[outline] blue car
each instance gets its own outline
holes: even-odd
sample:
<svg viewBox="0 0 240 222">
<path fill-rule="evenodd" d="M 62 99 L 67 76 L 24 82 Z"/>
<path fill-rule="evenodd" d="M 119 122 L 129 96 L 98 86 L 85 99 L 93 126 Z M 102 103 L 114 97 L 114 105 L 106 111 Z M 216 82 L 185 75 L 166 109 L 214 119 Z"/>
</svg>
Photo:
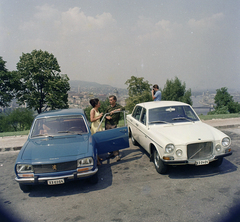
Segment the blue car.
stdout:
<svg viewBox="0 0 240 222">
<path fill-rule="evenodd" d="M 18 155 L 15 165 L 15 172 L 16 176 L 15 180 L 19 183 L 20 188 L 23 192 L 27 192 L 31 189 L 32 185 L 42 184 L 53 185 L 62 184 L 74 180 L 88 178 L 90 182 L 94 184 L 98 182 L 98 178 L 97 155 L 129 147 L 128 131 L 127 126 L 120 127 L 110 130 L 97 132 L 92 136 L 90 130 L 89 123 L 83 110 L 81 109 L 66 109 L 47 112 L 38 115 L 34 120 L 27 140 Z"/>
</svg>

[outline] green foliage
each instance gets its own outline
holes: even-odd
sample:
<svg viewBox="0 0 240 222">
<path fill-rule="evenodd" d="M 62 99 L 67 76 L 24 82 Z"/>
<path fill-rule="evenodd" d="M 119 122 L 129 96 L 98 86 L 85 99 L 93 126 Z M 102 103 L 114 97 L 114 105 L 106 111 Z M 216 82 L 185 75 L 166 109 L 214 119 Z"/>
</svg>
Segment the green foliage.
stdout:
<svg viewBox="0 0 240 222">
<path fill-rule="evenodd" d="M 228 91 L 226 87 L 221 87 L 223 88 L 215 90 L 217 91 L 217 92 L 214 98 L 216 106 L 215 107 L 215 111 L 213 111 L 213 113 L 218 114 L 222 114 L 222 112 L 226 111 L 230 113 L 236 113 L 240 112 L 240 105 L 239 103 L 234 101 L 232 96 L 228 93 Z"/>
<path fill-rule="evenodd" d="M 221 114 L 228 114 L 229 113 L 228 108 L 227 106 L 223 106 L 221 107 L 220 107 L 217 109 L 213 111 L 208 112 L 207 116 L 208 115 L 212 115 Z"/>
<path fill-rule="evenodd" d="M 126 100 L 126 110 L 129 110 L 127 111 L 132 112 L 133 109 L 136 104 L 143 102 L 152 101 L 151 92 L 151 84 L 148 83 L 148 81 L 144 81 L 144 79 L 143 77 L 139 77 L 131 76 L 131 79 L 129 79 L 124 83 L 129 86 L 126 88 L 128 89 L 128 93 L 129 97 Z"/>
<path fill-rule="evenodd" d="M 14 96 L 14 92 L 13 90 L 15 86 L 16 80 L 16 73 L 14 72 L 10 72 L 5 68 L 5 64 L 6 62 L 0 56 L 0 106 L 4 107 L 8 107 Z"/>
<path fill-rule="evenodd" d="M 52 109 L 68 108 L 68 98 L 67 91 L 70 91 L 69 78 L 65 75 L 60 75 L 60 67 L 58 63 L 56 58 L 51 54 L 46 51 L 38 50 L 34 50 L 30 53 L 22 54 L 20 60 L 17 64 L 17 68 L 19 76 L 19 80 L 18 91 L 16 96 L 20 104 L 27 104 L 28 108 L 32 108 L 40 113 L 49 107 Z"/>
<path fill-rule="evenodd" d="M 186 91 L 186 86 L 185 81 L 183 84 L 176 76 L 174 80 L 167 80 L 167 81 L 162 92 L 162 100 L 177 101 L 185 102 L 186 103 L 192 105 L 191 94 L 191 89 L 190 89 Z"/>
<path fill-rule="evenodd" d="M 34 112 L 31 110 L 23 108 L 18 108 L 8 113 L 1 113 L 0 118 L 0 131 L 3 132 L 9 132 L 18 131 L 29 130 L 31 126 L 34 119 Z"/>
</svg>

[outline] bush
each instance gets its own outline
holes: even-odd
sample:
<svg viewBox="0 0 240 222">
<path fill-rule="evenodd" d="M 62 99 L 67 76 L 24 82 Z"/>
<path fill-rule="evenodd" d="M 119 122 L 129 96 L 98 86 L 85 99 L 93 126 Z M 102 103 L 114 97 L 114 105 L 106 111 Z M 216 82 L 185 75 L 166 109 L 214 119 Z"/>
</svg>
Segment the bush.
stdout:
<svg viewBox="0 0 240 222">
<path fill-rule="evenodd" d="M 34 119 L 34 113 L 32 110 L 24 108 L 17 108 L 10 112 L 6 113 L 2 113 L 0 116 L 0 132 L 9 132 L 18 131 L 29 130 L 31 126 Z"/>
<path fill-rule="evenodd" d="M 228 107 L 227 106 L 223 106 L 221 107 L 220 107 L 217 109 L 213 111 L 208 112 L 207 116 L 208 115 L 223 114 L 229 114 Z"/>
</svg>

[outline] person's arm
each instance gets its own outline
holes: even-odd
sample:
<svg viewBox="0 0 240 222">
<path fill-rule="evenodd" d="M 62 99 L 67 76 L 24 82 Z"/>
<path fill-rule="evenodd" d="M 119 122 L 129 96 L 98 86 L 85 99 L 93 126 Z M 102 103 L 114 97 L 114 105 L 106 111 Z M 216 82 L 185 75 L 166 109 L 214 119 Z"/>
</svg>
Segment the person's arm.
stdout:
<svg viewBox="0 0 240 222">
<path fill-rule="evenodd" d="M 95 111 L 93 108 L 90 112 L 90 121 L 93 122 L 94 122 L 101 118 L 103 114 L 102 113 L 97 117 L 95 119 Z"/>
<path fill-rule="evenodd" d="M 155 90 L 154 92 L 154 89 L 152 89 L 152 99 L 154 100 L 156 98 L 154 94 Z"/>
</svg>

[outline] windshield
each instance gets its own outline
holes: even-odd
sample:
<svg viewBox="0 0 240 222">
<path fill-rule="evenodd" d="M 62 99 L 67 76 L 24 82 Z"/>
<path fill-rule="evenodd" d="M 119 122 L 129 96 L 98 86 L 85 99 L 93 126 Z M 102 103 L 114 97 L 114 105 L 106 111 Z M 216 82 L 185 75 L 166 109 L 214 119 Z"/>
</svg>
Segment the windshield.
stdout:
<svg viewBox="0 0 240 222">
<path fill-rule="evenodd" d="M 149 123 L 155 123 L 157 122 L 161 124 L 181 122 L 198 121 L 200 120 L 198 118 L 190 106 L 170 106 L 168 107 L 162 107 L 151 109 L 149 111 Z"/>
<path fill-rule="evenodd" d="M 34 123 L 34 125 L 32 131 L 31 137 L 44 136 L 52 136 L 62 134 L 79 134 L 88 133 L 87 129 L 86 124 L 82 115 L 78 115 L 74 116 L 61 116 L 45 118 L 37 119 Z"/>
</svg>

